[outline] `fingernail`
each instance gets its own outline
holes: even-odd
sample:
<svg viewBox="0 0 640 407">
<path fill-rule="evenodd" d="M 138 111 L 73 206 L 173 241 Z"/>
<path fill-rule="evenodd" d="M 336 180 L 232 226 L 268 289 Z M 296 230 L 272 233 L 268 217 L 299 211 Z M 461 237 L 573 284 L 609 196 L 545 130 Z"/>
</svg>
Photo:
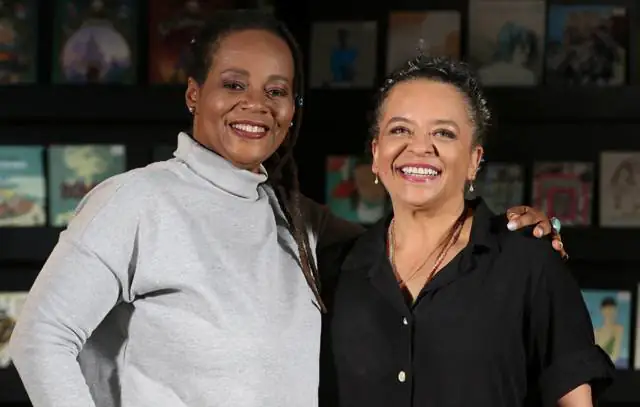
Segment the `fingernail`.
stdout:
<svg viewBox="0 0 640 407">
<path fill-rule="evenodd" d="M 511 231 L 513 231 L 517 229 L 517 223 L 514 221 L 510 221 L 509 223 L 508 221 L 507 228 Z"/>
<path fill-rule="evenodd" d="M 560 250 L 564 249 L 563 248 L 563 243 L 562 241 L 558 241 L 558 245 Z"/>
<path fill-rule="evenodd" d="M 541 237 L 542 235 L 542 231 L 540 229 L 536 228 L 534 232 L 535 236 L 537 237 Z"/>
</svg>

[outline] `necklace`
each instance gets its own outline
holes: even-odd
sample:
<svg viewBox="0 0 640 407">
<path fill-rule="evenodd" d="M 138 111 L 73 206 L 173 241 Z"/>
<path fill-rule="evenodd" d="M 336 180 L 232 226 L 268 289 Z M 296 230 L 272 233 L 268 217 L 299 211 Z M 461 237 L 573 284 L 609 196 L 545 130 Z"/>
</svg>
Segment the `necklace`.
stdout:
<svg viewBox="0 0 640 407">
<path fill-rule="evenodd" d="M 454 224 L 452 233 L 443 246 L 431 270 L 426 279 L 425 284 L 429 283 L 441 265 L 451 247 L 453 247 L 459 238 L 463 228 L 468 210 L 464 210 Z M 395 235 L 394 230 L 395 222 L 395 218 L 393 218 L 390 223 L 388 230 L 387 245 L 387 252 L 390 263 L 396 275 L 399 279 L 398 282 L 402 288 L 415 277 L 424 266 L 433 253 L 429 254 L 421 264 L 405 279 L 400 279 L 396 268 L 394 259 L 395 243 Z"/>
</svg>

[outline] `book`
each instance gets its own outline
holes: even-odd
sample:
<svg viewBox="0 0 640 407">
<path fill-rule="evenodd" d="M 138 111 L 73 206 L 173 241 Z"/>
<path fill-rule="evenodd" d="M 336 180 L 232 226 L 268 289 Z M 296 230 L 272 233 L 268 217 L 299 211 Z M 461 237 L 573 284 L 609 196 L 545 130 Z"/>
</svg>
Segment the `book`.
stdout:
<svg viewBox="0 0 640 407">
<path fill-rule="evenodd" d="M 479 196 L 483 199 L 492 212 L 499 214 L 505 213 L 507 209 L 523 204 L 524 196 L 524 169 L 520 164 L 510 163 L 491 162 L 482 166 L 477 176 L 473 193 L 467 193 L 467 199 Z"/>
<path fill-rule="evenodd" d="M 0 227 L 25 227 L 42 226 L 46 224 L 46 215 L 45 206 L 46 192 L 43 159 L 43 146 L 0 146 Z"/>
<path fill-rule="evenodd" d="M 391 206 L 385 189 L 380 183 L 374 184 L 375 177 L 371 170 L 371 164 L 370 159 L 360 156 L 328 156 L 326 164 L 326 203 L 331 212 L 337 216 L 347 220 L 365 225 L 374 223 L 383 217 Z"/>
<path fill-rule="evenodd" d="M 9 342 L 14 328 L 27 296 L 27 292 L 18 291 L 16 292 L 0 292 L 0 369 L 5 369 L 11 365 L 11 358 L 8 351 Z"/>
<path fill-rule="evenodd" d="M 594 176 L 594 164 L 586 162 L 539 162 L 534 164 L 533 191 L 533 206 L 540 209 L 549 216 L 558 218 L 564 226 L 577 225 L 587 226 L 591 224 L 592 210 L 592 199 Z"/>
<path fill-rule="evenodd" d="M 149 5 L 149 83 L 154 84 L 174 85 L 178 84 L 187 85 L 186 68 L 190 44 L 196 34 L 204 25 L 206 21 L 215 11 L 233 7 L 233 2 L 229 0 L 215 0 L 211 1 L 193 0 L 153 0 Z"/>
<path fill-rule="evenodd" d="M 310 61 L 310 87 L 315 88 L 373 88 L 376 77 L 377 55 L 377 24 L 373 21 L 364 21 L 362 22 L 317 22 L 312 25 Z"/>
<path fill-rule="evenodd" d="M 136 82 L 137 64 L 137 54 L 138 0 L 55 0 L 53 58 L 53 83 L 88 84 L 132 84 Z"/>
<path fill-rule="evenodd" d="M 5 0 L 0 3 L 0 85 L 25 84 L 32 84 L 37 82 L 38 46 L 38 25 L 37 4 L 36 0 Z"/>
<path fill-rule="evenodd" d="M 617 86 L 626 84 L 628 80 L 629 46 L 630 37 L 628 12 L 626 8 L 615 5 L 584 5 L 550 4 L 548 16 L 545 73 L 546 84 L 610 86 Z"/>
<path fill-rule="evenodd" d="M 624 290 L 582 289 L 582 295 L 592 321 L 596 344 L 600 346 L 611 359 L 617 369 L 629 369 L 629 347 L 631 327 L 631 292 Z"/>
<path fill-rule="evenodd" d="M 460 35 L 461 17 L 459 12 L 455 10 L 431 10 L 429 11 L 394 11 L 390 13 L 387 39 L 386 72 L 390 73 L 408 60 L 416 57 L 421 54 L 431 56 L 441 56 L 456 59 L 460 59 Z"/>
<path fill-rule="evenodd" d="M 50 225 L 58 227 L 66 226 L 73 216 L 76 208 L 84 196 L 97 185 L 107 179 L 126 170 L 125 146 L 121 145 L 52 145 L 49 149 L 49 211 Z"/>
<path fill-rule="evenodd" d="M 599 205 L 600 209 L 600 226 L 607 227 L 623 228 L 640 226 L 640 152 L 605 151 L 601 153 L 599 189 L 600 193 Z"/>
<path fill-rule="evenodd" d="M 468 32 L 469 62 L 477 71 L 479 79 L 484 86 L 535 86 L 541 82 L 544 58 L 545 10 L 545 2 L 537 0 L 528 1 L 498 0 L 471 0 L 469 4 L 469 28 Z"/>
</svg>

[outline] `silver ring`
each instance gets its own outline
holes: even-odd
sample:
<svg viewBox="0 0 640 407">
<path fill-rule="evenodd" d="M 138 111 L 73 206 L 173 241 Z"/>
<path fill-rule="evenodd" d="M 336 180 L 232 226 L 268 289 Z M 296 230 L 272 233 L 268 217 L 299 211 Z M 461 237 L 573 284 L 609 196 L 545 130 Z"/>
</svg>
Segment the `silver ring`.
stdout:
<svg viewBox="0 0 640 407">
<path fill-rule="evenodd" d="M 559 234 L 562 227 L 562 225 L 559 219 L 555 217 L 552 217 L 550 220 L 551 227 L 552 227 L 556 234 Z"/>
</svg>

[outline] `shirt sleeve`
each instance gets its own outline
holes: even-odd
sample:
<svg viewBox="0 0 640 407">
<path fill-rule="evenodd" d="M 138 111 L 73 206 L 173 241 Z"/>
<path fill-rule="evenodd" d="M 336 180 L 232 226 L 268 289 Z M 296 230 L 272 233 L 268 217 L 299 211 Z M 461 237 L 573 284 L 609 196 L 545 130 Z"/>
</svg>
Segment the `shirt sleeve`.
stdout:
<svg viewBox="0 0 640 407">
<path fill-rule="evenodd" d="M 577 283 L 558 254 L 545 247 L 545 254 L 540 258 L 542 266 L 533 290 L 530 320 L 532 325 L 530 331 L 534 369 L 539 372 L 539 390 L 543 406 L 556 406 L 559 399 L 582 384 L 590 384 L 595 399 L 611 384 L 615 370 L 611 361 L 604 351 L 595 344 L 591 320 Z"/>
<path fill-rule="evenodd" d="M 95 405 L 77 359 L 78 355 L 88 338 L 117 302 L 130 300 L 128 293 L 135 244 L 137 223 L 134 205 L 123 193 L 118 182 L 109 180 L 93 189 L 82 201 L 67 229 L 61 233 L 59 241 L 44 266 L 30 291 L 10 341 L 10 354 L 34 407 L 91 407 Z"/>
</svg>

